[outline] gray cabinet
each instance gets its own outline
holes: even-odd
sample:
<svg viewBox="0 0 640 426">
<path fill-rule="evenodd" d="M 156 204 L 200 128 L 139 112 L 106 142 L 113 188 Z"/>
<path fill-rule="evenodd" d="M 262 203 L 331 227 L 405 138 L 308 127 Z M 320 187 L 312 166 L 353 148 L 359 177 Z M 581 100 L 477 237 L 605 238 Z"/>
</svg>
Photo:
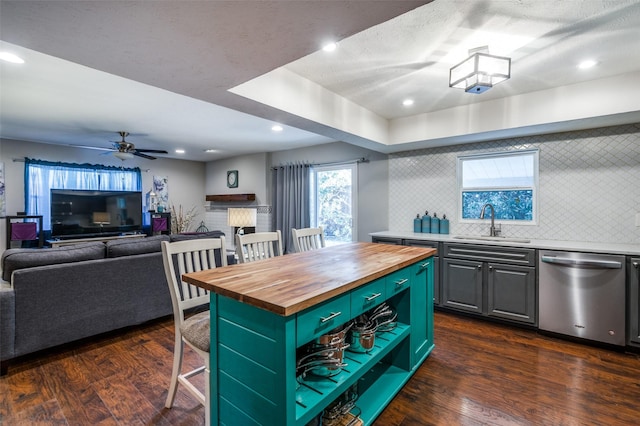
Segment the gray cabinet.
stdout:
<svg viewBox="0 0 640 426">
<path fill-rule="evenodd" d="M 536 324 L 536 291 L 535 268 L 489 263 L 488 268 L 487 291 L 487 312 L 489 316 L 507 319 L 530 324 Z"/>
<path fill-rule="evenodd" d="M 484 311 L 483 294 L 483 279 L 482 262 L 444 258 L 442 276 L 443 276 L 442 289 L 442 306 L 453 308 L 459 310 L 480 314 Z"/>
<path fill-rule="evenodd" d="M 441 306 L 461 311 L 532 325 L 536 325 L 536 283 L 535 250 L 532 249 L 445 243 L 443 248 L 442 273 L 442 295 Z"/>
<path fill-rule="evenodd" d="M 629 333 L 628 344 L 634 346 L 640 346 L 640 258 L 629 258 L 627 268 L 627 272 L 629 295 L 628 307 L 629 325 L 628 329 Z"/>
</svg>

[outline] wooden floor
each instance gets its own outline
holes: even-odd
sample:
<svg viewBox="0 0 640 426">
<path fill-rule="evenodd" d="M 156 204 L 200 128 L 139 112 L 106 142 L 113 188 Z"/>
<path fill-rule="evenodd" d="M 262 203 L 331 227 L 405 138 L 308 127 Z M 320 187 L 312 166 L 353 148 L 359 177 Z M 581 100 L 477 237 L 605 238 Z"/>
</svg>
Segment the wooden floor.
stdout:
<svg viewBox="0 0 640 426">
<path fill-rule="evenodd" d="M 407 425 L 627 425 L 640 424 L 640 355 L 627 354 L 542 336 L 534 332 L 437 312 L 435 318 L 436 348 L 414 376 L 376 421 L 375 426 Z M 171 368 L 173 340 L 173 322 L 167 319 L 149 325 L 52 352 L 11 366 L 8 375 L 0 378 L 0 425 L 195 425 L 204 423 L 204 410 L 186 393 L 179 391 L 174 409 L 167 410 L 164 405 Z M 186 361 L 190 366 L 197 362 L 197 356 L 187 352 Z"/>
</svg>

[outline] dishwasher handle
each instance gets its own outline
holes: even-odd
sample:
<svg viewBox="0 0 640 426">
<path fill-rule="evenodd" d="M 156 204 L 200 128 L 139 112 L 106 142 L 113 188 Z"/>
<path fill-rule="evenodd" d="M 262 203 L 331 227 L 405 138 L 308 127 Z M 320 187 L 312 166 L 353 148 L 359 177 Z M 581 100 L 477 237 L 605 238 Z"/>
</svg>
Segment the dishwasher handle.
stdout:
<svg viewBox="0 0 640 426">
<path fill-rule="evenodd" d="M 558 265 L 578 267 L 596 268 L 605 269 L 622 269 L 622 263 L 617 261 L 599 260 L 581 259 L 562 257 L 543 255 L 541 258 L 542 262 L 555 264 Z"/>
</svg>

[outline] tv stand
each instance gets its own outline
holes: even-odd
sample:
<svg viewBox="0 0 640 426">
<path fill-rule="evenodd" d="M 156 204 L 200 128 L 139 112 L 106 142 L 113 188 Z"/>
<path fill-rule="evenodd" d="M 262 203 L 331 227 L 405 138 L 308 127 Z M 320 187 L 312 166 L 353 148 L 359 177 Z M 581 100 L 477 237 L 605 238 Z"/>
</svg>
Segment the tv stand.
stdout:
<svg viewBox="0 0 640 426">
<path fill-rule="evenodd" d="M 69 239 L 59 240 L 54 239 L 50 240 L 47 240 L 47 243 L 51 245 L 51 247 L 58 247 L 62 246 L 87 242 L 97 242 L 95 241 L 105 242 L 111 240 L 119 239 L 136 238 L 144 238 L 147 236 L 144 234 L 126 234 L 128 235 L 109 236 L 86 238 Z"/>
</svg>

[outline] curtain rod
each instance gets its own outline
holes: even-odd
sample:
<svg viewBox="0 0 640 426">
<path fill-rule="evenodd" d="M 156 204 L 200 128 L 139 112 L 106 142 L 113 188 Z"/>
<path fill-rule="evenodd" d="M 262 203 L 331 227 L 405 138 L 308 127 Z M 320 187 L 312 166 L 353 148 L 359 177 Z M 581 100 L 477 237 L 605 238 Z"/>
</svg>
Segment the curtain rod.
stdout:
<svg viewBox="0 0 640 426">
<path fill-rule="evenodd" d="M 25 161 L 25 159 L 23 158 L 13 158 L 12 161 L 15 162 L 20 162 L 24 163 Z M 141 169 L 140 168 L 141 172 L 149 172 L 152 170 L 150 169 Z M 115 167 L 119 167 L 117 166 L 112 166 Z"/>
<path fill-rule="evenodd" d="M 360 157 L 360 158 L 349 160 L 335 162 L 317 163 L 305 163 L 302 165 L 315 166 L 324 166 L 343 165 L 356 163 L 368 163 L 369 161 L 368 159 L 364 157 Z M 283 166 L 282 164 L 279 166 L 274 166 L 270 168 L 273 170 Z"/>
</svg>

